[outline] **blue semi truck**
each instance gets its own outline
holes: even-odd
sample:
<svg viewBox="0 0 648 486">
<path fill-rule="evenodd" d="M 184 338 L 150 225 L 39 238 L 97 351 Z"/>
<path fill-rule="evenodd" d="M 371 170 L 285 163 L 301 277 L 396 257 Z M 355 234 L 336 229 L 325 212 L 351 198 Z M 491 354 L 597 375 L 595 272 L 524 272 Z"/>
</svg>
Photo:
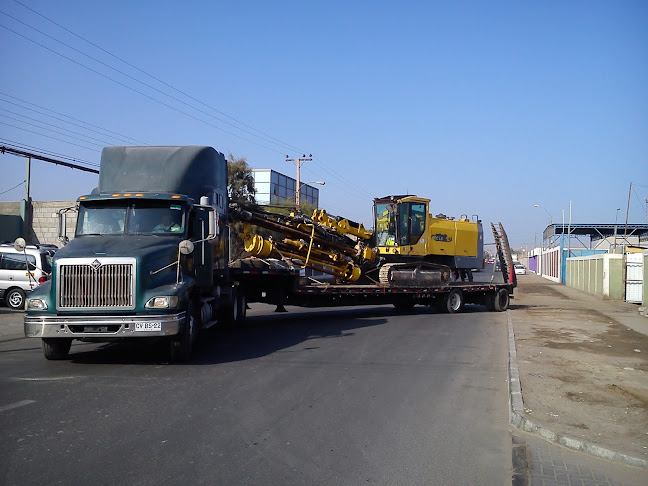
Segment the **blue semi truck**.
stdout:
<svg viewBox="0 0 648 486">
<path fill-rule="evenodd" d="M 73 339 L 102 342 L 130 338 L 168 338 L 171 356 L 175 360 L 188 360 L 199 327 L 208 327 L 218 321 L 237 319 L 238 311 L 245 307 L 228 275 L 227 164 L 223 154 L 210 147 L 186 146 L 182 147 L 105 147 L 102 152 L 98 187 L 89 194 L 78 199 L 78 216 L 75 238 L 59 251 L 50 281 L 31 294 L 27 303 L 24 324 L 26 337 L 41 337 L 44 356 L 49 359 L 65 359 Z"/>
</svg>

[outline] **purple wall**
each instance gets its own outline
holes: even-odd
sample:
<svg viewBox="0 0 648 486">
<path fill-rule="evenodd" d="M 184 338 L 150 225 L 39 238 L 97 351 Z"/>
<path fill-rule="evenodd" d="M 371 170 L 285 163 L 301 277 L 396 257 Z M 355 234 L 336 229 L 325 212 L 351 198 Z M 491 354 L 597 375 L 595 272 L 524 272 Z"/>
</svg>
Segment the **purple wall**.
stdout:
<svg viewBox="0 0 648 486">
<path fill-rule="evenodd" d="M 533 257 L 529 257 L 528 263 L 528 267 L 529 271 L 532 271 L 537 273 L 537 256 L 531 256 Z"/>
</svg>

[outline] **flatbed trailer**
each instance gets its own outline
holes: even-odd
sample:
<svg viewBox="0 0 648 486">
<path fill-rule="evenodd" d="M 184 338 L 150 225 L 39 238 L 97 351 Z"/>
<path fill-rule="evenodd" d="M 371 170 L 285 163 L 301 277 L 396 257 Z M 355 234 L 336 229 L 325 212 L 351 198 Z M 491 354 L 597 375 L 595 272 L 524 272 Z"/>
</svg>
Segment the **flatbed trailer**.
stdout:
<svg viewBox="0 0 648 486">
<path fill-rule="evenodd" d="M 448 285 L 440 287 L 399 287 L 376 285 L 311 285 L 299 286 L 286 302 L 290 304 L 309 307 L 318 307 L 346 305 L 371 305 L 392 304 L 398 310 L 406 311 L 417 305 L 437 306 L 443 312 L 453 313 L 460 312 L 465 304 L 478 304 L 486 306 L 490 310 L 503 311 L 508 308 L 509 301 L 513 294 L 513 286 L 509 284 L 495 284 L 454 282 Z"/>
<path fill-rule="evenodd" d="M 246 262 L 232 276 L 237 280 L 239 293 L 245 296 L 246 302 L 261 302 L 278 306 L 281 310 L 286 305 L 305 307 L 319 307 L 392 304 L 398 311 L 408 311 L 416 305 L 436 306 L 441 312 L 454 313 L 460 312 L 466 304 L 484 305 L 489 311 L 506 311 L 513 295 L 515 284 L 509 283 L 453 282 L 441 287 L 398 287 L 379 284 L 371 285 L 360 285 L 325 283 L 315 283 L 306 277 L 299 276 L 298 270 L 276 268 L 273 261 L 265 268 L 260 268 L 259 262 Z"/>
</svg>

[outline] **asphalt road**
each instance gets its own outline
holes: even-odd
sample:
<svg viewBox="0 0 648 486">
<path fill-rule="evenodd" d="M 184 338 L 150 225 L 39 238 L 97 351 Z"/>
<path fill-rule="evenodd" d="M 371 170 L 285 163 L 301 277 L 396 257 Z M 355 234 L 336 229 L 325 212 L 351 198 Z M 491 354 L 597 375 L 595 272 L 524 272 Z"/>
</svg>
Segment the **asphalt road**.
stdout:
<svg viewBox="0 0 648 486">
<path fill-rule="evenodd" d="M 511 485 L 511 439 L 508 421 L 506 313 L 490 313 L 477 306 L 467 306 L 462 314 L 446 315 L 418 306 L 412 314 L 397 315 L 392 307 L 329 309 L 289 309 L 289 314 L 274 314 L 269 306 L 254 305 L 243 328 L 203 333 L 194 361 L 183 365 L 166 363 L 164 347 L 74 343 L 69 361 L 49 362 L 42 357 L 39 340 L 21 339 L 0 343 L 0 484 L 153 485 L 166 484 L 247 485 L 424 485 Z"/>
</svg>

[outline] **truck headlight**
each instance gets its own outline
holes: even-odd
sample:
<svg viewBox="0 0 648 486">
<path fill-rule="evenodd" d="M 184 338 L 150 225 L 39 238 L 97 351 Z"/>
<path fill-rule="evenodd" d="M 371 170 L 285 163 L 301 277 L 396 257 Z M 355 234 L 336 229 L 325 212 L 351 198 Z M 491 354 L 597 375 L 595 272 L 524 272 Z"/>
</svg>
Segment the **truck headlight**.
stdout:
<svg viewBox="0 0 648 486">
<path fill-rule="evenodd" d="M 46 301 L 42 299 L 38 298 L 30 298 L 27 302 L 27 310 L 47 310 L 48 308 Z"/>
<path fill-rule="evenodd" d="M 149 299 L 145 305 L 145 308 L 154 309 L 169 309 L 177 307 L 178 303 L 178 296 L 156 296 Z"/>
</svg>

